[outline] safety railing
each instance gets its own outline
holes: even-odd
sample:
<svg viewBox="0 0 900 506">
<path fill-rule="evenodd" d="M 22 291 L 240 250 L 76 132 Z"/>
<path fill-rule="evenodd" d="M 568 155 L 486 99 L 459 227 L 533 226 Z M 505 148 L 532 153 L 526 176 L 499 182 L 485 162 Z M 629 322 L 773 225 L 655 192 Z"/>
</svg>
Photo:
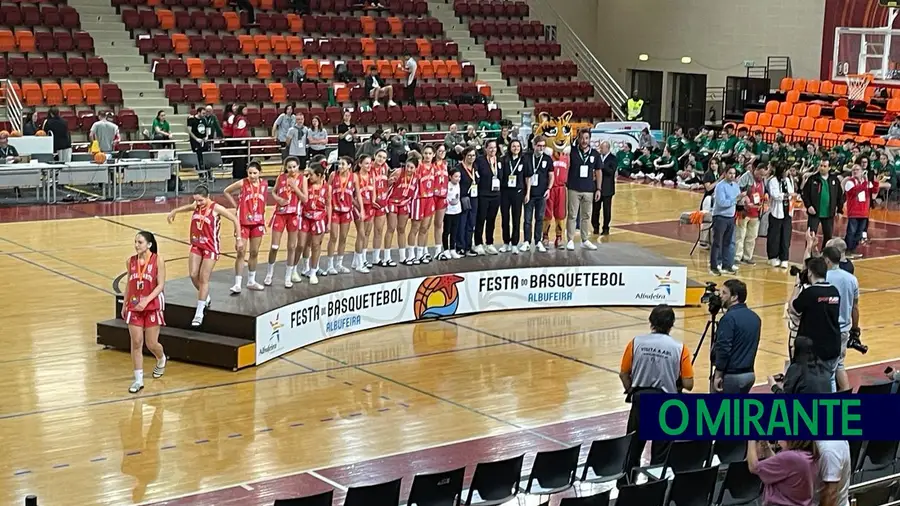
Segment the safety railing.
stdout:
<svg viewBox="0 0 900 506">
<path fill-rule="evenodd" d="M 23 113 L 24 109 L 21 101 L 16 92 L 11 80 L 6 79 L 2 87 L 2 92 L 7 116 L 11 124 L 13 130 L 21 132 L 23 127 Z"/>
<path fill-rule="evenodd" d="M 617 81 L 612 77 L 566 21 L 562 17 L 548 0 L 529 0 L 533 18 L 541 21 L 547 28 L 547 34 L 551 37 L 555 36 L 555 40 L 560 44 L 564 55 L 574 61 L 578 68 L 579 75 L 592 84 L 604 101 L 611 107 L 613 115 L 621 121 L 627 120 L 621 106 L 627 101 L 628 96 Z"/>
<path fill-rule="evenodd" d="M 900 473 L 896 473 L 849 486 L 850 502 L 851 506 L 855 506 L 857 503 L 855 496 L 868 491 L 881 488 L 894 486 L 898 482 L 900 482 Z M 900 500 L 894 500 L 887 503 L 878 506 L 900 506 Z"/>
</svg>

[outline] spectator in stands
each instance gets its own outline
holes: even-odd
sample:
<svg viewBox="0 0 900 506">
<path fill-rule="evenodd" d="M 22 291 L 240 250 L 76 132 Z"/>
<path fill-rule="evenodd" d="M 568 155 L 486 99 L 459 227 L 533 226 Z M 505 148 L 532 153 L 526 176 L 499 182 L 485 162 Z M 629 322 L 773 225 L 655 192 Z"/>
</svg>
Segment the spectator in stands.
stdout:
<svg viewBox="0 0 900 506">
<path fill-rule="evenodd" d="M 338 126 L 336 132 L 338 136 L 338 157 L 347 157 L 354 158 L 356 152 L 357 132 L 357 128 L 352 122 L 352 115 L 350 110 L 344 110 L 342 121 Z"/>
<path fill-rule="evenodd" d="M 404 58 L 405 60 L 404 67 L 408 75 L 406 81 L 406 97 L 409 105 L 414 106 L 416 105 L 415 95 L 415 91 L 417 83 L 417 73 L 418 65 L 416 60 L 411 54 L 407 53 Z"/>
<path fill-rule="evenodd" d="M 818 476 L 816 495 L 818 506 L 850 506 L 849 495 L 849 490 L 852 473 L 851 451 L 847 440 L 834 440 L 822 441 L 816 441 L 816 445 L 819 455 L 817 462 Z"/>
<path fill-rule="evenodd" d="M 313 116 L 308 131 L 308 143 L 311 156 L 314 157 L 320 155 L 326 156 L 329 150 L 328 145 L 328 132 L 323 128 L 321 120 L 318 116 Z"/>
<path fill-rule="evenodd" d="M 657 141 L 650 132 L 648 128 L 645 128 L 641 131 L 639 141 L 641 148 L 645 148 L 654 149 L 657 147 Z"/>
<path fill-rule="evenodd" d="M 471 147 L 481 154 L 483 147 L 483 138 L 477 131 L 475 125 L 470 124 L 466 128 L 466 132 L 464 138 L 467 147 Z"/>
<path fill-rule="evenodd" d="M 755 382 L 755 360 L 758 350 L 761 327 L 761 320 L 757 314 L 746 306 L 747 288 L 745 283 L 736 279 L 729 279 L 723 284 L 720 293 L 726 313 L 720 320 L 713 349 L 715 367 L 712 391 L 730 394 L 747 394 Z"/>
<path fill-rule="evenodd" d="M 235 140 L 232 145 L 235 149 L 232 150 L 232 177 L 235 179 L 242 179 L 246 177 L 246 169 L 248 161 L 247 141 L 243 140 Z M 232 137 L 235 139 L 244 139 L 249 137 L 248 123 L 244 114 L 245 106 L 242 104 L 236 106 L 234 110 L 234 115 L 230 118 Z"/>
<path fill-rule="evenodd" d="M 837 176 L 830 173 L 830 162 L 826 157 L 818 162 L 818 174 L 808 178 L 802 189 L 802 199 L 807 210 L 808 220 L 808 229 L 816 233 L 821 224 L 824 243 L 832 238 L 835 216 L 841 213 L 844 195 Z"/>
<path fill-rule="evenodd" d="M 485 143 L 485 156 L 478 157 L 475 162 L 477 186 L 477 214 L 474 234 L 475 252 L 479 255 L 495 255 L 499 253 L 494 246 L 494 232 L 497 216 L 500 206 L 500 163 L 497 151 L 497 143 L 495 139 L 490 139 Z"/>
<path fill-rule="evenodd" d="M 56 160 L 60 163 L 70 163 L 72 155 L 71 144 L 71 139 L 67 122 L 60 117 L 58 108 L 54 106 L 49 108 L 47 117 L 43 125 L 42 129 L 47 133 L 53 137 L 53 147 Z"/>
<path fill-rule="evenodd" d="M 100 151 L 104 153 L 112 153 L 119 140 L 119 127 L 113 121 L 115 115 L 111 112 L 107 112 L 100 116 L 99 120 L 92 125 L 89 135 L 90 140 L 98 143 Z"/>
<path fill-rule="evenodd" d="M 790 394 L 814 394 L 831 393 L 831 371 L 816 356 L 813 349 L 813 341 L 807 336 L 797 336 L 793 342 L 793 350 L 790 364 L 785 371 L 783 380 L 778 383 L 772 375 L 767 378 L 767 382 L 773 393 L 779 394 L 783 393 Z"/>
<path fill-rule="evenodd" d="M 735 180 L 736 171 L 732 166 L 724 171 L 724 179 L 719 181 L 715 186 L 713 197 L 712 220 L 712 232 L 710 254 L 710 274 L 720 276 L 722 269 L 729 274 L 737 274 L 734 265 L 734 244 L 733 240 L 735 224 L 736 205 L 744 196 Z"/>
<path fill-rule="evenodd" d="M 355 160 L 364 155 L 367 155 L 371 157 L 380 150 L 383 150 L 387 148 L 386 144 L 383 139 L 385 134 L 390 132 L 383 132 L 380 128 L 375 130 L 367 141 L 360 144 L 355 154 Z"/>
<path fill-rule="evenodd" d="M 449 159 L 454 160 L 462 160 L 461 156 L 466 147 L 466 143 L 463 135 L 458 132 L 458 125 L 454 123 L 449 126 L 449 132 L 445 135 L 444 144 L 447 149 Z"/>
<path fill-rule="evenodd" d="M 379 99 L 387 97 L 389 107 L 393 107 L 397 105 L 393 100 L 393 86 L 382 83 L 375 66 L 369 67 L 369 74 L 365 81 L 365 87 L 367 95 L 373 101 L 372 106 L 377 108 L 380 104 Z"/>
<path fill-rule="evenodd" d="M 839 316 L 839 321 L 841 337 L 841 352 L 836 371 L 836 386 L 839 391 L 845 390 L 851 387 L 844 365 L 844 359 L 846 354 L 848 340 L 851 333 L 859 334 L 859 284 L 857 278 L 852 274 L 840 268 L 841 252 L 835 247 L 826 247 L 823 251 L 823 256 L 828 266 L 828 270 L 825 277 L 826 281 L 837 289 L 840 295 Z"/>
<path fill-rule="evenodd" d="M 38 129 L 34 121 L 34 113 L 30 111 L 23 114 L 23 123 L 22 132 L 23 136 L 30 136 L 35 135 Z"/>
<path fill-rule="evenodd" d="M 205 115 L 202 117 L 206 125 L 209 139 L 220 139 L 224 137 L 223 131 L 218 119 L 211 105 L 207 105 L 205 108 Z"/>
<path fill-rule="evenodd" d="M 501 156 L 506 156 L 508 152 L 510 144 L 511 139 L 510 130 L 508 124 L 503 123 L 500 128 L 500 132 L 492 135 L 496 135 L 497 142 L 498 146 L 498 154 Z"/>
<path fill-rule="evenodd" d="M 893 120 L 889 128 L 889 133 L 883 137 L 887 140 L 896 139 L 900 139 L 900 116 L 896 116 Z"/>
<path fill-rule="evenodd" d="M 251 24 L 255 24 L 255 11 L 253 6 L 250 0 L 231 0 L 231 3 L 239 9 L 247 12 L 248 22 Z"/>
<path fill-rule="evenodd" d="M 406 128 L 401 126 L 394 134 L 390 136 L 390 140 L 388 149 L 389 153 L 389 164 L 393 167 L 398 167 L 405 163 L 408 153 L 414 150 L 419 151 L 418 145 L 409 139 Z"/>
<path fill-rule="evenodd" d="M 170 129 L 170 125 L 166 118 L 165 111 L 159 110 L 151 125 L 152 139 L 157 141 L 162 140 L 170 140 L 172 136 Z M 161 149 L 172 148 L 171 144 L 165 143 L 167 144 L 158 144 L 154 147 Z"/>
<path fill-rule="evenodd" d="M 310 8 L 310 0 L 291 0 L 291 4 L 296 13 L 302 15 L 308 15 L 311 13 Z"/>
<path fill-rule="evenodd" d="M 207 113 L 203 106 L 198 106 L 192 115 L 188 117 L 187 124 L 189 137 L 190 141 L 191 149 L 197 156 L 198 162 L 198 167 L 204 167 L 203 162 L 203 155 L 209 148 L 209 131 L 204 120 Z"/>
<path fill-rule="evenodd" d="M 758 161 L 756 167 L 742 176 L 738 183 L 740 190 L 747 195 L 741 201 L 741 211 L 736 214 L 737 218 L 736 225 L 734 262 L 742 262 L 750 265 L 755 264 L 753 258 L 759 231 L 759 225 L 765 194 L 765 180 L 768 170 L 766 164 Z"/>
<path fill-rule="evenodd" d="M 308 144 L 309 130 L 305 125 L 305 118 L 302 113 L 297 112 L 294 118 L 293 125 L 288 132 L 286 139 L 288 156 L 297 158 L 299 169 L 302 173 L 307 167 L 308 155 Z"/>
<path fill-rule="evenodd" d="M 276 119 L 272 127 L 272 131 L 271 136 L 276 138 L 281 145 L 283 158 L 288 157 L 284 154 L 288 153 L 288 146 L 287 139 L 289 131 L 294 126 L 295 122 L 294 110 L 293 105 L 286 105 L 283 110 L 283 111 Z M 301 164 L 301 170 L 305 166 Z"/>
<path fill-rule="evenodd" d="M 0 132 L 0 164 L 14 163 L 19 154 L 16 148 L 8 143 L 9 134 L 5 131 Z"/>
<path fill-rule="evenodd" d="M 816 486 L 818 451 L 814 441 L 778 441 L 781 451 L 775 453 L 768 442 L 759 442 L 749 441 L 747 445 L 747 462 L 750 472 L 758 475 L 764 485 L 763 504 L 768 505 L 811 505 L 814 497 Z"/>
<path fill-rule="evenodd" d="M 766 186 L 769 202 L 769 220 L 767 238 L 767 255 L 770 265 L 774 267 L 788 267 L 789 255 L 792 232 L 792 199 L 796 192 L 792 178 L 786 176 L 786 166 L 779 162 L 776 166 L 774 175 L 768 179 Z"/>
<path fill-rule="evenodd" d="M 572 150 L 569 163 L 567 183 L 567 240 L 566 249 L 570 251 L 576 249 L 574 240 L 577 220 L 582 242 L 582 248 L 593 250 L 598 249 L 589 239 L 590 220 L 595 193 L 599 189 L 601 176 L 600 155 L 590 144 L 591 134 L 590 129 L 584 129 L 579 132 L 577 141 Z"/>
<path fill-rule="evenodd" d="M 529 182 L 531 194 L 524 208 L 525 213 L 524 220 L 524 240 L 521 251 L 526 252 L 530 249 L 532 240 L 537 251 L 546 253 L 546 248 L 541 240 L 543 227 L 543 222 L 547 199 L 554 180 L 553 161 L 551 157 L 544 152 L 546 145 L 546 139 L 542 136 L 537 136 L 532 139 L 533 149 L 525 158 L 526 164 L 530 165 L 529 170 L 532 176 Z"/>
</svg>

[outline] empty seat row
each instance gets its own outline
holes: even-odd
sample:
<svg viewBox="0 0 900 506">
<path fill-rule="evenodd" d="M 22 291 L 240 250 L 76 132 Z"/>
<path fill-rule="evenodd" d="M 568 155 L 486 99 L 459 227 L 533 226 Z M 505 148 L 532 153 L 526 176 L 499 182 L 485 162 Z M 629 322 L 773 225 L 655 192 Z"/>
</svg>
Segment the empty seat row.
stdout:
<svg viewBox="0 0 900 506">
<path fill-rule="evenodd" d="M 287 77 L 292 70 L 299 68 L 303 70 L 307 79 L 333 79 L 335 74 L 335 62 L 311 59 L 298 60 L 246 59 L 211 59 L 187 58 L 185 59 L 163 59 L 155 60 L 152 67 L 154 75 L 157 79 L 174 78 L 178 79 L 183 78 L 199 79 L 234 78 L 282 79 Z M 419 64 L 420 79 L 463 79 L 475 77 L 475 66 L 465 62 L 461 63 L 455 60 L 421 60 Z M 367 69 L 375 67 L 382 79 L 406 79 L 407 73 L 400 60 L 351 60 L 344 63 L 353 77 L 361 77 L 367 74 Z"/>
<path fill-rule="evenodd" d="M 780 90 L 784 92 L 795 91 L 802 93 L 806 93 L 820 95 L 825 95 L 846 96 L 848 91 L 845 83 L 837 83 L 830 81 L 809 80 L 786 77 L 781 80 L 780 85 Z"/>
<path fill-rule="evenodd" d="M 101 57 L 92 57 L 87 59 L 79 57 L 61 58 L 48 58 L 36 57 L 24 58 L 18 57 L 5 60 L 0 59 L 0 79 L 11 78 L 55 78 L 59 79 L 66 78 L 82 79 L 87 78 L 103 79 L 108 77 L 108 67 Z"/>
<path fill-rule="evenodd" d="M 525 41 L 503 42 L 489 41 L 484 44 L 485 51 L 487 58 L 513 58 L 523 56 L 550 57 L 554 58 L 561 56 L 561 47 L 559 43 L 555 42 L 533 41 L 523 42 Z"/>
<path fill-rule="evenodd" d="M 502 76 L 507 79 L 511 78 L 532 77 L 573 77 L 577 76 L 577 65 L 571 60 L 563 61 L 505 61 L 500 65 Z"/>
<path fill-rule="evenodd" d="M 493 1 L 471 0 L 454 0 L 454 11 L 457 16 L 498 17 L 527 17 L 529 13 L 529 8 L 527 2 L 523 1 Z"/>
<path fill-rule="evenodd" d="M 520 83 L 517 87 L 517 91 L 520 98 L 528 99 L 569 98 L 589 98 L 594 96 L 594 88 L 589 82 L 582 82 L 570 81 L 568 82 L 538 82 Z"/>
<path fill-rule="evenodd" d="M 544 27 L 542 23 L 538 21 L 523 21 L 517 20 L 507 21 L 480 20 L 469 23 L 469 29 L 471 34 L 476 37 L 543 37 L 544 33 Z"/>
<path fill-rule="evenodd" d="M 75 83 L 65 83 L 61 85 L 55 82 L 25 82 L 20 85 L 14 84 L 14 89 L 27 106 L 46 106 L 67 104 L 72 105 L 99 105 L 103 104 L 118 105 L 123 103 L 122 94 L 117 85 L 111 83 L 101 84 L 89 82 L 81 84 Z"/>
<path fill-rule="evenodd" d="M 611 110 L 608 104 L 604 102 L 576 102 L 572 103 L 563 102 L 550 103 L 536 104 L 534 108 L 535 117 L 543 111 L 555 117 L 561 116 L 567 112 L 573 112 L 573 119 L 603 119 L 611 117 Z"/>
<path fill-rule="evenodd" d="M 369 101 L 364 88 L 359 85 L 339 85 L 319 84 L 307 82 L 302 84 L 290 83 L 247 84 L 215 83 L 206 82 L 199 84 L 188 83 L 184 84 L 169 83 L 164 86 L 165 95 L 172 104 L 185 103 L 195 104 L 201 102 L 210 104 L 236 102 L 269 103 L 281 104 L 299 102 L 326 102 L 330 91 L 334 93 L 336 101 L 340 103 Z M 453 84 L 421 84 L 416 89 L 415 95 L 417 99 L 427 101 L 434 100 L 451 101 L 462 95 L 469 95 L 481 92 L 490 93 L 489 87 L 480 87 L 475 83 L 455 83 Z"/>
<path fill-rule="evenodd" d="M 0 29 L 0 53 L 19 52 L 23 53 L 42 52 L 46 53 L 53 52 L 70 52 L 92 53 L 94 48 L 93 38 L 86 32 L 34 32 L 21 29 L 14 32 L 4 29 Z"/>
<path fill-rule="evenodd" d="M 61 27 L 71 29 L 77 29 L 80 25 L 79 13 L 73 8 L 65 5 L 57 6 L 48 5 L 39 7 L 31 5 L 2 4 L 0 8 L 0 25 L 12 27 L 20 26 L 31 27 Z"/>
<path fill-rule="evenodd" d="M 172 36 L 161 34 L 150 36 L 143 36 L 137 39 L 138 52 L 144 56 L 156 53 L 192 54 L 246 54 L 307 55 L 391 56 L 413 55 L 419 57 L 440 56 L 456 56 L 458 49 L 457 43 L 448 40 L 406 39 L 337 38 L 325 39 L 302 38 L 297 36 L 267 35 L 245 35 L 233 36 L 172 34 Z"/>
</svg>

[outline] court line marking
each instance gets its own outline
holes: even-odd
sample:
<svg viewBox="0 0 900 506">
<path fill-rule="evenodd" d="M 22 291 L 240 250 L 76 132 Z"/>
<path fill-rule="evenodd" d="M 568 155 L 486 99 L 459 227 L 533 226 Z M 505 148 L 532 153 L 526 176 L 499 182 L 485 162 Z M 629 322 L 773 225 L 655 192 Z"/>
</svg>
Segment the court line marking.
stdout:
<svg viewBox="0 0 900 506">
<path fill-rule="evenodd" d="M 4 237 L 0 237 L 3 240 L 24 249 L 29 253 L 39 254 L 76 268 L 98 276 L 105 279 L 109 279 L 109 274 L 96 271 L 89 268 L 61 258 L 49 253 L 40 251 L 23 244 L 17 242 Z M 15 256 L 13 253 L 9 256 Z"/>
<path fill-rule="evenodd" d="M 314 470 L 312 471 L 308 471 L 303 474 L 307 474 L 341 491 L 345 492 L 350 488 L 343 485 L 320 474 Z"/>
<path fill-rule="evenodd" d="M 106 289 L 102 288 L 70 275 L 35 262 L 22 257 L 17 254 L 10 254 L 9 257 L 20 261 L 46 271 L 72 281 L 110 295 L 115 295 L 115 293 Z"/>
<path fill-rule="evenodd" d="M 185 245 L 189 246 L 192 244 L 186 240 L 179 239 L 153 231 L 148 228 L 141 228 L 118 221 L 112 219 L 105 216 L 100 216 L 94 215 L 95 218 L 117 225 L 137 231 L 144 231 L 144 230 L 152 232 L 155 236 Z M 234 259 L 236 258 L 235 253 L 230 253 L 222 251 L 219 256 Z M 157 215 L 162 213 L 147 213 L 150 215 Z"/>
</svg>

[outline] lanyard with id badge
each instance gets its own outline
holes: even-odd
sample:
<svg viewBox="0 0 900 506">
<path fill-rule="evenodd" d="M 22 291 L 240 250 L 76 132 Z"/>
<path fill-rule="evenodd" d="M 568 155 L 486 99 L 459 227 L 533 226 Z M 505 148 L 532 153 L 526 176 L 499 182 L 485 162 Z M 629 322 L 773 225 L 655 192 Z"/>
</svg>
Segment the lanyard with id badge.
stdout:
<svg viewBox="0 0 900 506">
<path fill-rule="evenodd" d="M 491 188 L 492 191 L 499 191 L 500 187 L 500 182 L 497 171 L 497 162 L 496 158 L 494 158 L 489 160 L 490 168 L 492 173 Z"/>
<path fill-rule="evenodd" d="M 579 178 L 587 178 L 589 173 L 589 166 L 587 162 L 593 163 L 593 156 L 589 155 L 590 151 L 586 153 L 579 150 L 579 157 L 582 163 L 579 168 Z"/>
<path fill-rule="evenodd" d="M 520 170 L 521 158 L 517 158 L 514 166 L 511 159 L 510 162 L 510 172 L 508 177 L 507 186 L 509 188 L 517 188 L 517 174 Z"/>
<path fill-rule="evenodd" d="M 530 179 L 530 184 L 533 188 L 539 186 L 539 161 L 542 165 L 541 164 L 541 168 L 546 168 L 546 160 L 541 160 L 542 157 L 538 157 L 534 159 L 533 168 L 533 174 Z"/>
</svg>

